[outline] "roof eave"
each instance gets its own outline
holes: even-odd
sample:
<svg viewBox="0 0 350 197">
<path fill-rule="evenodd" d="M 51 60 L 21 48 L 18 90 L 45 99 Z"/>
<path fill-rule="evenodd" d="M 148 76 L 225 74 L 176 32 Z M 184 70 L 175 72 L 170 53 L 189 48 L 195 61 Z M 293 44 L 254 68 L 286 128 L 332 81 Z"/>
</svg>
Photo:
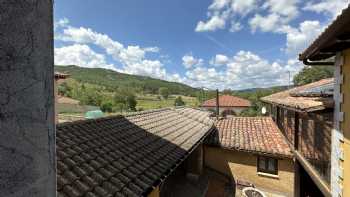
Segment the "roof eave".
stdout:
<svg viewBox="0 0 350 197">
<path fill-rule="evenodd" d="M 299 60 L 304 62 L 311 61 L 317 61 L 326 59 L 335 56 L 336 52 L 341 51 L 345 49 L 350 48 L 350 3 L 347 8 L 343 10 L 342 14 L 338 16 L 332 24 L 328 26 L 324 32 L 303 52 L 299 56 Z M 316 65 L 316 63 L 323 63 L 321 62 L 315 62 L 311 65 Z"/>
</svg>

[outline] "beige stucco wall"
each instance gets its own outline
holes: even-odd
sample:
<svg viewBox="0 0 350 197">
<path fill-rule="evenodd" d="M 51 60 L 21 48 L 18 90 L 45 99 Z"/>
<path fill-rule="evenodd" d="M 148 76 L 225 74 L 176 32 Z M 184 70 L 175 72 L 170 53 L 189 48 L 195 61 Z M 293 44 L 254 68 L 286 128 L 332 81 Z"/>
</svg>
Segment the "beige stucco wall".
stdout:
<svg viewBox="0 0 350 197">
<path fill-rule="evenodd" d="M 229 176 L 235 180 L 240 180 L 247 181 L 254 184 L 258 188 L 267 190 L 280 192 L 289 196 L 293 196 L 294 190 L 294 163 L 292 159 L 283 159 L 278 161 L 278 178 L 267 177 L 257 174 L 257 156 L 253 154 L 244 152 L 240 152 L 232 150 L 227 150 L 220 148 L 211 147 L 205 146 L 204 149 L 205 165 L 216 170 L 221 172 Z"/>
<path fill-rule="evenodd" d="M 343 187 L 344 191 L 343 196 L 350 196 L 350 141 L 350 49 L 346 50 L 343 54 L 344 56 L 344 62 L 342 70 L 343 77 L 343 83 L 341 87 L 341 89 L 343 96 L 343 103 L 341 106 L 341 111 L 344 112 L 344 120 L 341 124 L 341 130 L 343 131 L 344 135 L 344 142 L 343 146 L 344 152 L 344 160 L 343 167 L 344 171 L 343 178 Z"/>
<path fill-rule="evenodd" d="M 235 112 L 236 115 L 238 115 L 243 111 L 246 109 L 248 109 L 248 107 L 221 107 L 219 108 L 219 112 L 221 115 L 224 111 L 229 110 L 231 110 Z M 207 110 L 216 111 L 216 107 L 202 107 L 203 110 Z"/>
</svg>

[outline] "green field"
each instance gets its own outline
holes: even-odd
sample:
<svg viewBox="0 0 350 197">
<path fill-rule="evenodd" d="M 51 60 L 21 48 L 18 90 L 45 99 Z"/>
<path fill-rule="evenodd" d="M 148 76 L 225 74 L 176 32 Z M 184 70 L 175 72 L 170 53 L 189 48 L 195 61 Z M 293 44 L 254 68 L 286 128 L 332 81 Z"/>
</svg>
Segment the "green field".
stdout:
<svg viewBox="0 0 350 197">
<path fill-rule="evenodd" d="M 142 96 L 137 96 L 137 104 L 136 108 L 139 110 L 141 109 L 143 110 L 156 109 L 168 107 L 174 107 L 174 101 L 177 96 L 181 96 L 183 101 L 185 102 L 186 106 L 193 107 L 197 107 L 199 104 L 197 98 L 178 95 L 172 95 L 167 99 L 163 99 L 159 100 L 158 95 L 146 95 Z"/>
</svg>

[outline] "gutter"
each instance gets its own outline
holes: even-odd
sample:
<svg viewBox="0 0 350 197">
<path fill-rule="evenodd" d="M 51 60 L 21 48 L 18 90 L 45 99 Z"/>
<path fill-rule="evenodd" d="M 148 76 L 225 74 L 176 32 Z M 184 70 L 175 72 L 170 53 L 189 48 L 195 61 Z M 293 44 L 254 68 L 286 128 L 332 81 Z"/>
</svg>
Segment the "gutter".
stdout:
<svg viewBox="0 0 350 197">
<path fill-rule="evenodd" d="M 332 66 L 336 63 L 334 62 L 317 61 L 311 61 L 308 59 L 303 59 L 303 63 L 306 65 L 311 66 Z"/>
</svg>

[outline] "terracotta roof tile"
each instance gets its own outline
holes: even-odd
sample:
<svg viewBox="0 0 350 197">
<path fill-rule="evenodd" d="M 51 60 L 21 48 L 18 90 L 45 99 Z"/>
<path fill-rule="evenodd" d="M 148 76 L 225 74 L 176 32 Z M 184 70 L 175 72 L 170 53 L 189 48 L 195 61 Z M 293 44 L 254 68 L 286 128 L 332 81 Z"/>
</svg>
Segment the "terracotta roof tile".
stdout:
<svg viewBox="0 0 350 197">
<path fill-rule="evenodd" d="M 333 77 L 328 79 L 323 79 L 319 81 L 287 90 L 261 98 L 263 102 L 280 105 L 298 110 L 310 112 L 313 111 L 322 110 L 328 108 L 332 108 L 334 102 L 332 97 L 314 96 L 292 96 L 296 93 L 312 88 L 320 87 L 334 82 Z"/>
<path fill-rule="evenodd" d="M 235 117 L 219 120 L 215 123 L 216 127 L 216 131 L 211 133 L 205 142 L 210 145 L 218 146 L 229 149 L 233 149 L 237 150 L 265 154 L 270 154 L 283 157 L 290 157 L 292 156 L 290 147 L 289 146 L 281 132 L 273 121 L 271 117 Z"/>
<path fill-rule="evenodd" d="M 57 188 L 59 196 L 89 196 L 93 197 L 110 196 L 141 196 L 152 190 L 155 183 L 159 184 L 164 177 L 184 158 L 189 151 L 193 149 L 200 140 L 203 140 L 213 126 L 213 121 L 208 118 L 209 113 L 188 108 L 179 108 L 177 109 L 166 109 L 144 112 L 127 116 L 119 116 L 60 124 L 57 128 Z"/>
<path fill-rule="evenodd" d="M 248 100 L 233 96 L 229 95 L 223 95 L 219 96 L 219 106 L 222 107 L 250 107 L 251 105 L 250 101 Z M 216 98 L 205 101 L 201 106 L 204 107 L 216 107 Z"/>
</svg>

